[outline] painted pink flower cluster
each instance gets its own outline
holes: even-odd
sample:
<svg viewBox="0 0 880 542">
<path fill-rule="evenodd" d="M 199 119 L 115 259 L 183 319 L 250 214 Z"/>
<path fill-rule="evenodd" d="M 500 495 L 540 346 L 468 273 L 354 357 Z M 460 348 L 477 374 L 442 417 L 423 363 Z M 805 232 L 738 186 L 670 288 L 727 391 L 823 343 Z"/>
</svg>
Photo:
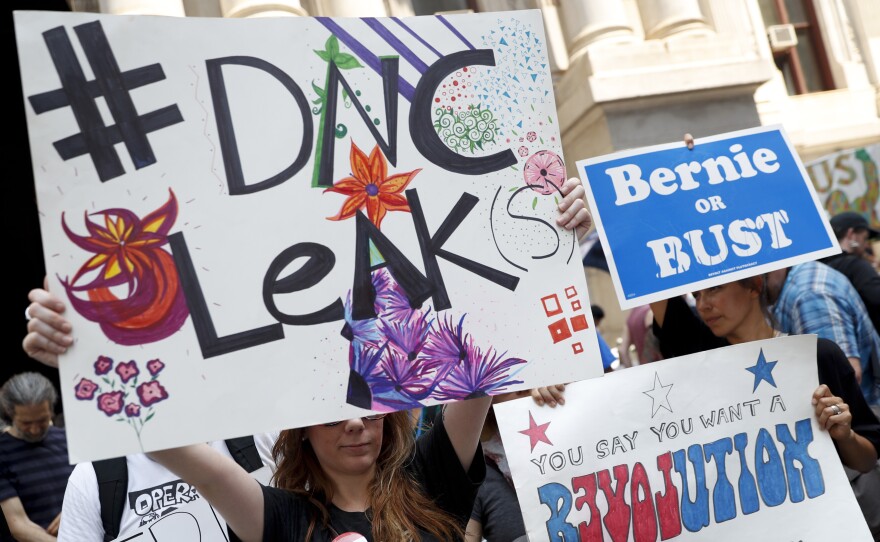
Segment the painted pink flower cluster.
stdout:
<svg viewBox="0 0 880 542">
<path fill-rule="evenodd" d="M 117 420 L 126 421 L 134 428 L 139 437 L 144 424 L 155 416 L 152 406 L 169 398 L 169 394 L 157 378 L 166 366 L 160 359 L 150 359 L 145 365 L 150 378 L 139 382 L 142 375 L 141 370 L 136 361 L 118 362 L 107 356 L 99 356 L 93 364 L 97 382 L 85 377 L 80 378 L 74 389 L 76 399 L 83 401 L 96 400 L 97 409 L 108 417 L 120 416 Z"/>
</svg>

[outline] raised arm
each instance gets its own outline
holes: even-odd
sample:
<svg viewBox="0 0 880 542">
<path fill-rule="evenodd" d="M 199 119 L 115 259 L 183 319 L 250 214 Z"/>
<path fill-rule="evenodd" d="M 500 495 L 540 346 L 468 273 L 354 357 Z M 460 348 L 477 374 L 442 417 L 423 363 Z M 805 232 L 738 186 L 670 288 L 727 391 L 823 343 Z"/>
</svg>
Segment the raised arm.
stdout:
<svg viewBox="0 0 880 542">
<path fill-rule="evenodd" d="M 221 454 L 206 444 L 199 444 L 148 453 L 147 455 L 190 484 L 215 508 L 226 521 L 229 527 L 245 542 L 262 540 L 264 525 L 264 500 L 260 484 L 230 458 Z"/>
<path fill-rule="evenodd" d="M 57 538 L 50 534 L 39 525 L 30 520 L 25 511 L 19 498 L 13 497 L 0 502 L 0 508 L 5 517 L 14 540 L 21 542 L 54 542 Z"/>
</svg>

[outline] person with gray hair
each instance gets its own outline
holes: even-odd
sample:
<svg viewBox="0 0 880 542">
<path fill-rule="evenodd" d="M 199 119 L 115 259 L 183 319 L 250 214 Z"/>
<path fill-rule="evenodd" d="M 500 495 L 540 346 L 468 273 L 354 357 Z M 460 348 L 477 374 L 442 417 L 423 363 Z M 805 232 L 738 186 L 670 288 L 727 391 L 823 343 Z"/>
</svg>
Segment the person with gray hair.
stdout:
<svg viewBox="0 0 880 542">
<path fill-rule="evenodd" d="M 53 408 L 57 399 L 57 393 L 51 382 L 40 373 L 28 372 L 11 377 L 0 389 L 0 416 L 9 426 L 0 436 L 0 507 L 13 539 L 21 541 L 55 541 L 60 523 L 60 512 L 67 481 L 72 469 L 69 463 L 65 431 L 52 425 Z"/>
</svg>

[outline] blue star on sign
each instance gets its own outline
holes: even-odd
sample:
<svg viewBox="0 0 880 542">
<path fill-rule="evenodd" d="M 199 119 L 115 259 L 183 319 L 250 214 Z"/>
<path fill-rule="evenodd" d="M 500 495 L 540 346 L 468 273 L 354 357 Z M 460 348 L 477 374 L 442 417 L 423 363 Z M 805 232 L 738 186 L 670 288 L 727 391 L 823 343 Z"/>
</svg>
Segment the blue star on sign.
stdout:
<svg viewBox="0 0 880 542">
<path fill-rule="evenodd" d="M 774 387 L 777 387 L 772 375 L 772 371 L 778 362 L 776 361 L 767 362 L 762 350 L 761 348 L 758 359 L 755 365 L 750 367 L 747 367 L 746 370 L 754 374 L 755 378 L 754 382 L 753 393 L 757 390 L 757 388 L 762 381 L 765 381 Z"/>
</svg>

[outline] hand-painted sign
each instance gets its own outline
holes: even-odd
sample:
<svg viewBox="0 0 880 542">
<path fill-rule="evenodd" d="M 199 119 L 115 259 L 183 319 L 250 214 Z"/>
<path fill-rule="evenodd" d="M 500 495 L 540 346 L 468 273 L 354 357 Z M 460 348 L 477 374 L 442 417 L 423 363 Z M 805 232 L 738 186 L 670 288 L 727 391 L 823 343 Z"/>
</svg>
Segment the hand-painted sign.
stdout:
<svg viewBox="0 0 880 542">
<path fill-rule="evenodd" d="M 575 234 L 554 225 L 564 172 L 540 12 L 525 11 L 479 15 L 380 19 L 283 18 L 231 19 L 102 16 L 79 13 L 18 12 L 15 22 L 50 289 L 67 299 L 78 342 L 62 362 L 61 379 L 73 462 L 361 416 L 368 411 L 398 410 L 599 375 L 601 368 Z"/>
<path fill-rule="evenodd" d="M 805 170 L 780 127 L 762 127 L 697 140 L 693 150 L 688 150 L 683 143 L 661 145 L 580 161 L 577 167 L 584 182 L 621 307 L 628 308 L 840 252 Z"/>
<path fill-rule="evenodd" d="M 823 156 L 804 165 L 809 174 L 821 202 L 831 216 L 847 211 L 854 211 L 864 215 L 873 228 L 880 228 L 880 143 L 846 150 Z"/>
<path fill-rule="evenodd" d="M 742 344 L 633 368 L 567 387 L 565 407 L 539 408 L 528 398 L 494 406 L 530 541 L 603 541 L 707 540 L 718 541 L 768 540 L 815 540 L 870 541 L 871 537 L 830 437 L 818 424 L 811 401 L 817 383 L 816 336 L 794 336 Z"/>
</svg>

